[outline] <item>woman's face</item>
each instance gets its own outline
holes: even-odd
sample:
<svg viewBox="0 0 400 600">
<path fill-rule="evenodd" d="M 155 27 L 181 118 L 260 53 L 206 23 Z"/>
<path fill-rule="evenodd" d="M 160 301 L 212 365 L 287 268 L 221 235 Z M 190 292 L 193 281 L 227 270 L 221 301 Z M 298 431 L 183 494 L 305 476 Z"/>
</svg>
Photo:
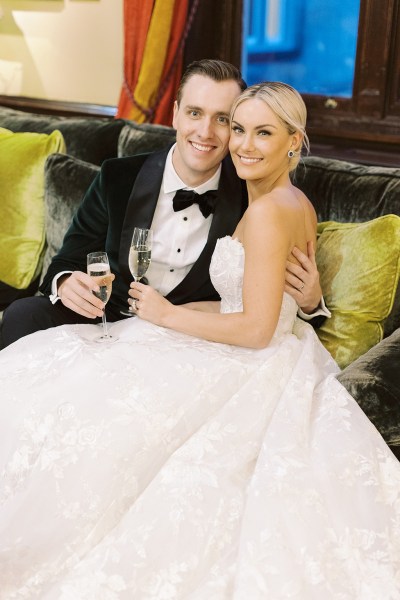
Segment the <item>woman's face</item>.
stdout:
<svg viewBox="0 0 400 600">
<path fill-rule="evenodd" d="M 294 150 L 299 146 L 300 137 L 298 133 L 290 134 L 275 114 L 264 101 L 258 98 L 250 98 L 240 104 L 233 115 L 229 147 L 235 167 L 240 178 L 251 181 L 282 174 L 285 169 L 289 169 L 289 162 L 288 153 L 290 149 Z"/>
</svg>

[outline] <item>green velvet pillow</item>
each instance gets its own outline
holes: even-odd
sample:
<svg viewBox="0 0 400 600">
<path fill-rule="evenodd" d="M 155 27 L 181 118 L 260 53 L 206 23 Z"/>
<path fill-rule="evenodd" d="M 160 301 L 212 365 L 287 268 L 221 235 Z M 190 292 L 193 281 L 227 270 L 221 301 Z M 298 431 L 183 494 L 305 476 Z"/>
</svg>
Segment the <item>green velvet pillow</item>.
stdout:
<svg viewBox="0 0 400 600">
<path fill-rule="evenodd" d="M 400 266 L 400 217 L 393 215 L 387 215 L 364 223 L 348 223 L 328 222 L 320 223 L 318 227 L 318 239 L 316 256 L 324 298 L 333 315 L 317 331 L 320 340 L 343 369 L 383 339 L 383 324 L 391 312 L 399 280 Z"/>
<path fill-rule="evenodd" d="M 44 218 L 44 166 L 46 159 L 50 153 L 64 151 L 65 147 L 62 135 L 58 130 L 49 135 L 33 133 L 14 133 L 6 129 L 0 128 L 0 205 L 1 209 L 0 232 L 0 281 L 12 288 L 21 289 L 27 288 L 37 274 L 40 266 L 45 241 Z"/>
</svg>

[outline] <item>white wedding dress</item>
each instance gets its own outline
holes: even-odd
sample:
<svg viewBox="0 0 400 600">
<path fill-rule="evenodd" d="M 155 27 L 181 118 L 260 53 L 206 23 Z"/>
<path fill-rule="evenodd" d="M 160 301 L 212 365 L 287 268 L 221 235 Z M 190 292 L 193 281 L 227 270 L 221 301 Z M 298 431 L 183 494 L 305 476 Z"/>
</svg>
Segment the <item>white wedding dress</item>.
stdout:
<svg viewBox="0 0 400 600">
<path fill-rule="evenodd" d="M 40 332 L 16 343 L 0 353 L 0 600 L 398 600 L 400 596 L 400 465 L 365 415 L 336 379 L 337 366 L 321 345 L 311 326 L 297 319 L 295 302 L 285 294 L 278 326 L 268 349 L 254 350 L 207 342 L 151 325 L 137 318 L 112 325 L 118 344 L 96 344 L 92 338 L 101 331 L 95 325 L 67 326 Z M 218 240 L 211 267 L 212 279 L 222 298 L 221 311 L 240 312 L 244 251 L 240 243 L 228 237 Z"/>
</svg>

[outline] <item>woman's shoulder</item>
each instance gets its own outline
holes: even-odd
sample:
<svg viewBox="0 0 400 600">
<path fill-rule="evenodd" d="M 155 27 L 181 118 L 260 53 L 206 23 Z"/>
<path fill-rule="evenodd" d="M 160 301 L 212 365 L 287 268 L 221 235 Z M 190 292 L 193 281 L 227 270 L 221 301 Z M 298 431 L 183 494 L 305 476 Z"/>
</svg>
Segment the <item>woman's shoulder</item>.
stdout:
<svg viewBox="0 0 400 600">
<path fill-rule="evenodd" d="M 311 239 L 315 233 L 317 222 L 317 216 L 314 208 L 311 202 L 303 192 L 294 186 L 289 187 L 283 186 L 274 188 L 273 190 L 260 196 L 250 204 L 246 212 L 246 221 L 248 224 L 253 223 L 255 227 L 261 225 L 270 228 L 280 228 L 285 235 L 297 236 L 299 222 L 304 223 L 307 234 L 307 238 Z"/>
<path fill-rule="evenodd" d="M 250 204 L 248 208 L 248 213 L 260 216 L 264 213 L 269 216 L 274 215 L 279 216 L 280 214 L 295 213 L 302 209 L 308 211 L 312 214 L 315 214 L 312 204 L 301 190 L 293 186 L 281 186 L 275 188 L 267 193 L 261 195 Z"/>
</svg>

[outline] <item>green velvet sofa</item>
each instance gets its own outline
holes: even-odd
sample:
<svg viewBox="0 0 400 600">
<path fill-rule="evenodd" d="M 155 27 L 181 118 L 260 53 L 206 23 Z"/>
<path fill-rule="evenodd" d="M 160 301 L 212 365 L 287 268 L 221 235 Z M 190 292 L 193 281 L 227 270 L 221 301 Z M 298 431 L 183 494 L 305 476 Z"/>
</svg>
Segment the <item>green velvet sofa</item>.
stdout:
<svg viewBox="0 0 400 600">
<path fill-rule="evenodd" d="M 319 338 L 335 357 L 342 369 L 338 377 L 379 430 L 395 454 L 400 458 L 400 294 L 398 285 L 400 264 L 400 169 L 374 167 L 310 156 L 303 159 L 294 175 L 295 184 L 303 190 L 314 204 L 320 222 L 317 256 L 324 296 L 333 315 L 318 331 Z M 38 166 L 42 171 L 43 186 L 42 197 L 37 200 L 36 210 L 43 209 L 43 243 L 40 247 L 40 257 L 29 284 L 21 289 L 0 280 L 0 309 L 4 309 L 15 298 L 35 293 L 52 257 L 57 251 L 70 221 L 86 190 L 98 172 L 102 161 L 108 158 L 152 151 L 166 146 L 174 140 L 174 129 L 165 126 L 140 125 L 121 119 L 86 117 L 74 118 L 32 114 L 0 106 L 0 128 L 23 135 L 49 135 L 54 129 L 61 132 L 65 145 L 62 151 L 49 152 Z M 1 189 L 1 163 L 2 139 L 0 134 L 0 200 L 3 205 Z"/>
</svg>

